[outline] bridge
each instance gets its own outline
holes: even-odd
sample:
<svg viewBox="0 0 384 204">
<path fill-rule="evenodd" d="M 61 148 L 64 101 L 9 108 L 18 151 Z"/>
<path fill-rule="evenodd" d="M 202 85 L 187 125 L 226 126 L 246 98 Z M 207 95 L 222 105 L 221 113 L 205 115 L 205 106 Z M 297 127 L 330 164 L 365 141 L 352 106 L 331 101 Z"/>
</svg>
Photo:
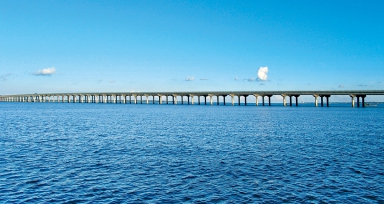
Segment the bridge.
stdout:
<svg viewBox="0 0 384 204">
<path fill-rule="evenodd" d="M 225 100 L 226 96 L 231 96 L 231 105 L 235 105 L 235 98 L 237 98 L 238 105 L 240 105 L 240 100 L 242 96 L 244 100 L 244 105 L 247 105 L 247 97 L 252 96 L 256 98 L 256 106 L 259 106 L 259 98 L 261 98 L 263 107 L 266 103 L 265 99 L 268 98 L 268 105 L 271 106 L 271 96 L 278 95 L 282 96 L 284 106 L 287 106 L 287 98 L 289 98 L 289 106 L 293 105 L 292 99 L 294 99 L 295 106 L 298 106 L 298 98 L 302 95 L 313 95 L 316 108 L 319 104 L 319 97 L 321 106 L 329 106 L 329 98 L 333 95 L 347 95 L 351 97 L 351 106 L 354 107 L 356 103 L 358 107 L 365 107 L 365 97 L 369 95 L 384 95 L 384 90 L 347 90 L 345 91 L 218 91 L 184 92 L 120 92 L 76 93 L 45 93 L 5 95 L 0 95 L 0 102 L 45 102 L 90 103 L 128 103 L 132 104 L 143 103 L 143 95 L 145 98 L 145 103 L 149 104 L 149 100 L 152 96 L 152 103 L 162 104 L 163 102 L 175 104 L 178 104 L 178 97 L 180 100 L 181 104 L 195 104 L 195 98 L 199 106 L 202 102 L 202 98 L 207 106 L 207 98 L 209 98 L 209 104 L 213 106 L 213 98 L 216 97 L 216 102 L 218 106 L 220 103 L 220 96 L 224 105 L 227 104 Z"/>
</svg>

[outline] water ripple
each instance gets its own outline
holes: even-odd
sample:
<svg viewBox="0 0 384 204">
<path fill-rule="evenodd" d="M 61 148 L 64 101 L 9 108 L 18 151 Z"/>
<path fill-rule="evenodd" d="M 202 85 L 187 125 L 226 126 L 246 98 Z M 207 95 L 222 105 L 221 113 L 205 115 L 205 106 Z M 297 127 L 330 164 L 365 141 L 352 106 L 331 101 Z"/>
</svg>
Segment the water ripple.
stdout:
<svg viewBox="0 0 384 204">
<path fill-rule="evenodd" d="M 279 203 L 283 202 L 304 203 L 380 203 L 384 202 L 384 144 L 383 125 L 384 113 L 382 109 L 321 108 L 190 106 L 168 106 L 103 104 L 1 103 L 0 122 L 2 129 L 0 133 L 0 203 L 93 203 L 97 202 L 110 203 L 253 203 Z"/>
</svg>

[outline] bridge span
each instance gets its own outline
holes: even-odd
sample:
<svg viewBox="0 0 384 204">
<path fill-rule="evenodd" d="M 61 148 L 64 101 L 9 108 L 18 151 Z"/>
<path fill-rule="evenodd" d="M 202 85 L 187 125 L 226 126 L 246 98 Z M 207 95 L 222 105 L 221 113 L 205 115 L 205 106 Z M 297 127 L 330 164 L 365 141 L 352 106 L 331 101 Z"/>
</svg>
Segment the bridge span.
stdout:
<svg viewBox="0 0 384 204">
<path fill-rule="evenodd" d="M 149 104 L 149 100 L 152 96 L 152 103 L 164 104 L 163 102 L 167 103 L 177 104 L 179 96 L 181 104 L 195 104 L 195 98 L 199 106 L 202 102 L 201 99 L 203 99 L 206 106 L 208 97 L 209 101 L 209 105 L 213 105 L 213 100 L 215 96 L 217 105 L 219 105 L 221 100 L 224 105 L 227 104 L 225 100 L 226 96 L 231 96 L 231 105 L 235 105 L 235 98 L 237 98 L 238 105 L 240 105 L 240 100 L 242 96 L 244 100 L 244 105 L 247 105 L 247 97 L 252 96 L 256 98 L 256 106 L 259 106 L 259 98 L 261 98 L 261 103 L 264 107 L 266 103 L 265 99 L 267 99 L 269 107 L 271 104 L 271 97 L 275 95 L 280 95 L 284 106 L 292 106 L 294 101 L 295 106 L 298 106 L 298 98 L 302 95 L 313 95 L 316 108 L 319 104 L 319 97 L 321 106 L 329 106 L 329 98 L 333 95 L 347 95 L 351 97 L 351 106 L 354 107 L 356 103 L 358 107 L 365 107 L 365 97 L 368 95 L 384 95 L 384 90 L 347 90 L 343 91 L 212 91 L 190 92 L 112 92 L 66 93 L 47 93 L 0 95 L 0 102 L 45 102 L 90 103 L 128 103 L 132 104 L 143 103 L 143 95 L 145 98 L 145 103 Z M 289 98 L 289 103 L 287 103 L 287 98 Z"/>
</svg>

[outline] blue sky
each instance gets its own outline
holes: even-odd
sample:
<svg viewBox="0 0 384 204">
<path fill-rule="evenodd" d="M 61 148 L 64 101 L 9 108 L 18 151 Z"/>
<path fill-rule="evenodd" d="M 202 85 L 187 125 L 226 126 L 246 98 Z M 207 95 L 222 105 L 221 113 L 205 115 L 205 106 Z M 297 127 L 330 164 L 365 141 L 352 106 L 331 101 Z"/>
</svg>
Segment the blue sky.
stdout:
<svg viewBox="0 0 384 204">
<path fill-rule="evenodd" d="M 68 92 L 193 91 L 290 90 L 337 90 L 384 89 L 384 1 L 314 1 L 197 1 L 61 1 L 0 1 L 0 94 Z M 259 67 L 268 67 L 265 80 L 258 78 Z"/>
</svg>

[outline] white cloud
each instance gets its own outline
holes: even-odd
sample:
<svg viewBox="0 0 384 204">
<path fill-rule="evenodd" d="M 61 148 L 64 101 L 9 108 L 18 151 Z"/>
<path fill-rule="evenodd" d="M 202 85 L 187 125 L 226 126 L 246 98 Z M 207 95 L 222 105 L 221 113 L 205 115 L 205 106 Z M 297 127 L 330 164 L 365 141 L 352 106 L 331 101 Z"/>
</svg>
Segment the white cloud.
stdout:
<svg viewBox="0 0 384 204">
<path fill-rule="evenodd" d="M 193 81 L 195 78 L 196 77 L 186 77 L 185 81 Z"/>
<path fill-rule="evenodd" d="M 56 70 L 54 67 L 50 67 L 52 68 L 48 68 L 40 70 L 34 73 L 33 74 L 37 76 L 52 76 L 50 75 L 55 74 Z"/>
<path fill-rule="evenodd" d="M 110 83 L 115 83 L 116 81 L 112 79 L 113 80 L 109 80 Z"/>
<path fill-rule="evenodd" d="M 253 78 L 248 78 L 250 79 L 246 79 L 250 82 L 252 82 L 256 80 Z"/>
<path fill-rule="evenodd" d="M 1 75 L 0 78 L 1 81 L 6 81 L 8 77 L 12 75 L 13 74 L 8 73 L 4 75 Z"/>
<path fill-rule="evenodd" d="M 338 88 L 344 88 L 344 85 L 342 84 L 338 86 L 340 87 Z"/>
<path fill-rule="evenodd" d="M 209 80 L 206 78 L 202 78 L 199 80 Z"/>
<path fill-rule="evenodd" d="M 257 76 L 258 74 L 258 80 L 265 81 L 266 81 L 268 77 L 267 75 L 268 71 L 268 67 L 260 67 L 258 70 Z"/>
<path fill-rule="evenodd" d="M 240 79 L 237 77 L 233 78 L 237 81 Z"/>
</svg>

